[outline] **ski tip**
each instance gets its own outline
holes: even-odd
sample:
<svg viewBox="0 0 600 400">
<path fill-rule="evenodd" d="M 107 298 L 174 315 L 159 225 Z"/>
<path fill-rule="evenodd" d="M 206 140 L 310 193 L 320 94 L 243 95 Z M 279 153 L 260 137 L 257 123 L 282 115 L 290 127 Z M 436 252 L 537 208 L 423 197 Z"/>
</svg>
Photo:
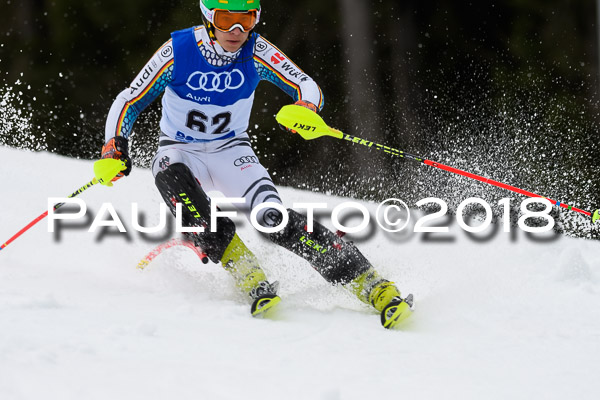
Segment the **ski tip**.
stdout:
<svg viewBox="0 0 600 400">
<path fill-rule="evenodd" d="M 399 329 L 401 325 L 401 322 L 411 316 L 414 309 L 414 304 L 413 295 L 409 294 L 405 299 L 390 302 L 381 312 L 381 323 L 385 329 Z"/>
<path fill-rule="evenodd" d="M 600 219 L 600 209 L 598 209 L 594 211 L 592 215 L 592 222 L 595 223 L 599 221 Z"/>
<path fill-rule="evenodd" d="M 149 263 L 150 262 L 146 259 L 143 259 L 138 263 L 137 268 L 141 270 L 145 269 L 145 268 Z"/>
<path fill-rule="evenodd" d="M 271 318 L 277 313 L 273 312 L 278 308 L 276 306 L 280 303 L 281 299 L 278 295 L 266 295 L 261 297 L 260 297 L 254 301 L 251 307 L 251 314 L 253 317 L 266 318 L 264 317 Z"/>
</svg>

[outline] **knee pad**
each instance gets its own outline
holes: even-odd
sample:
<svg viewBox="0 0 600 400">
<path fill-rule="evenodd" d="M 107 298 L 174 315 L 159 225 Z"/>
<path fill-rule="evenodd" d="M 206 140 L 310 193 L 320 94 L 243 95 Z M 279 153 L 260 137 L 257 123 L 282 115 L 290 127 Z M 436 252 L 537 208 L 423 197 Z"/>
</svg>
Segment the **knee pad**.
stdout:
<svg viewBox="0 0 600 400">
<path fill-rule="evenodd" d="M 372 265 L 351 242 L 345 242 L 338 236 L 316 221 L 313 221 L 313 232 L 307 232 L 307 217 L 288 208 L 289 221 L 285 228 L 279 232 L 270 234 L 269 238 L 275 243 L 287 249 L 306 260 L 328 281 L 335 284 L 347 284 L 368 270 Z"/>
<path fill-rule="evenodd" d="M 235 225 L 232 219 L 220 217 L 217 221 L 217 232 L 211 232 L 210 218 L 211 206 L 210 198 L 206 194 L 188 167 L 180 162 L 169 166 L 156 175 L 155 183 L 164 200 L 171 211 L 175 215 L 177 203 L 181 203 L 182 221 L 185 227 L 203 227 L 205 232 L 191 233 L 184 234 L 201 248 L 214 263 L 219 262 L 225 250 L 235 235 Z"/>
<path fill-rule="evenodd" d="M 279 209 L 274 207 L 264 208 L 257 214 L 256 218 L 258 223 L 263 227 L 267 228 L 271 228 L 277 226 L 282 222 L 283 218 L 283 214 Z"/>
</svg>

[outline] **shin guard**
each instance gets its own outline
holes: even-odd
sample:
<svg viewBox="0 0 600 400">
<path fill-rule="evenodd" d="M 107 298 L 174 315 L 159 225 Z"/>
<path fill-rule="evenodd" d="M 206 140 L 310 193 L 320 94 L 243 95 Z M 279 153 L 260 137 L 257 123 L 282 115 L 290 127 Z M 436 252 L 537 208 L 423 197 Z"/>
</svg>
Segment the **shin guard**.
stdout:
<svg viewBox="0 0 600 400">
<path fill-rule="evenodd" d="M 370 263 L 352 243 L 343 241 L 339 237 L 319 223 L 314 220 L 312 233 L 307 231 L 307 218 L 293 210 L 289 209 L 289 222 L 283 230 L 269 235 L 270 239 L 275 243 L 287 249 L 308 261 L 328 282 L 344 285 L 350 283 L 355 279 L 368 271 L 371 267 Z"/>
<path fill-rule="evenodd" d="M 185 227 L 203 227 L 205 232 L 197 233 L 186 233 L 187 236 L 203 249 L 212 262 L 218 263 L 235 234 L 235 224 L 228 218 L 218 218 L 216 232 L 211 232 L 210 217 L 211 208 L 210 199 L 203 190 L 188 167 L 180 163 L 171 165 L 156 175 L 155 183 L 164 200 L 175 216 L 176 204 L 181 202 L 182 222 Z"/>
</svg>

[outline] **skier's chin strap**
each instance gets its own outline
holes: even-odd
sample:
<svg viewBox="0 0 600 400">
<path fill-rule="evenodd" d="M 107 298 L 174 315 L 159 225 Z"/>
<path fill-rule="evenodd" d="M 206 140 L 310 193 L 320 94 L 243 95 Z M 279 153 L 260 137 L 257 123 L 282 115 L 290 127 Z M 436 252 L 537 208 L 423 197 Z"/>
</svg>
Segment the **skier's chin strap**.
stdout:
<svg viewBox="0 0 600 400">
<path fill-rule="evenodd" d="M 216 37 L 214 33 L 215 28 L 214 27 L 210 21 L 209 21 L 203 16 L 202 18 L 203 24 L 208 33 L 211 40 L 213 41 L 217 41 Z"/>
</svg>

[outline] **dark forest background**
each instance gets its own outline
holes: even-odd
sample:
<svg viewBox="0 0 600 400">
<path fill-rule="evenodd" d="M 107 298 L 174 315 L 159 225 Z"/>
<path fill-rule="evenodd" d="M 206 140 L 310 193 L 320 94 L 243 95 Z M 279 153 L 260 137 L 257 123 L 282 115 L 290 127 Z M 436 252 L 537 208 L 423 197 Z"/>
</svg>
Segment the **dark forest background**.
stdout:
<svg viewBox="0 0 600 400">
<path fill-rule="evenodd" d="M 279 47 L 321 85 L 326 103 L 322 115 L 330 125 L 343 131 L 539 193 L 585 209 L 597 208 L 600 203 L 600 184 L 596 174 L 600 165 L 600 138 L 598 134 L 599 68 L 597 12 L 595 0 L 414 1 L 315 0 L 295 1 L 262 1 L 262 21 L 256 30 Z M 104 140 L 104 121 L 114 97 L 127 86 L 158 47 L 168 39 L 170 32 L 201 23 L 201 14 L 196 0 L 89 0 L 4 0 L 0 6 L 0 70 L 4 125 L 0 138 L 0 144 L 31 149 L 43 149 L 73 157 L 97 159 Z M 379 201 L 396 196 L 410 203 L 431 195 L 446 200 L 452 208 L 468 197 L 479 196 L 494 204 L 501 198 L 517 195 L 409 161 L 394 158 L 327 137 L 309 143 L 279 130 L 273 115 L 291 100 L 274 86 L 262 82 L 257 92 L 250 133 L 259 156 L 278 184 Z M 131 148 L 137 167 L 147 166 L 157 145 L 160 102 L 156 102 L 137 120 Z M 582 231 L 586 227 L 581 217 L 560 213 L 571 231 Z M 18 113 L 28 124 L 10 124 L 10 113 Z"/>
</svg>

